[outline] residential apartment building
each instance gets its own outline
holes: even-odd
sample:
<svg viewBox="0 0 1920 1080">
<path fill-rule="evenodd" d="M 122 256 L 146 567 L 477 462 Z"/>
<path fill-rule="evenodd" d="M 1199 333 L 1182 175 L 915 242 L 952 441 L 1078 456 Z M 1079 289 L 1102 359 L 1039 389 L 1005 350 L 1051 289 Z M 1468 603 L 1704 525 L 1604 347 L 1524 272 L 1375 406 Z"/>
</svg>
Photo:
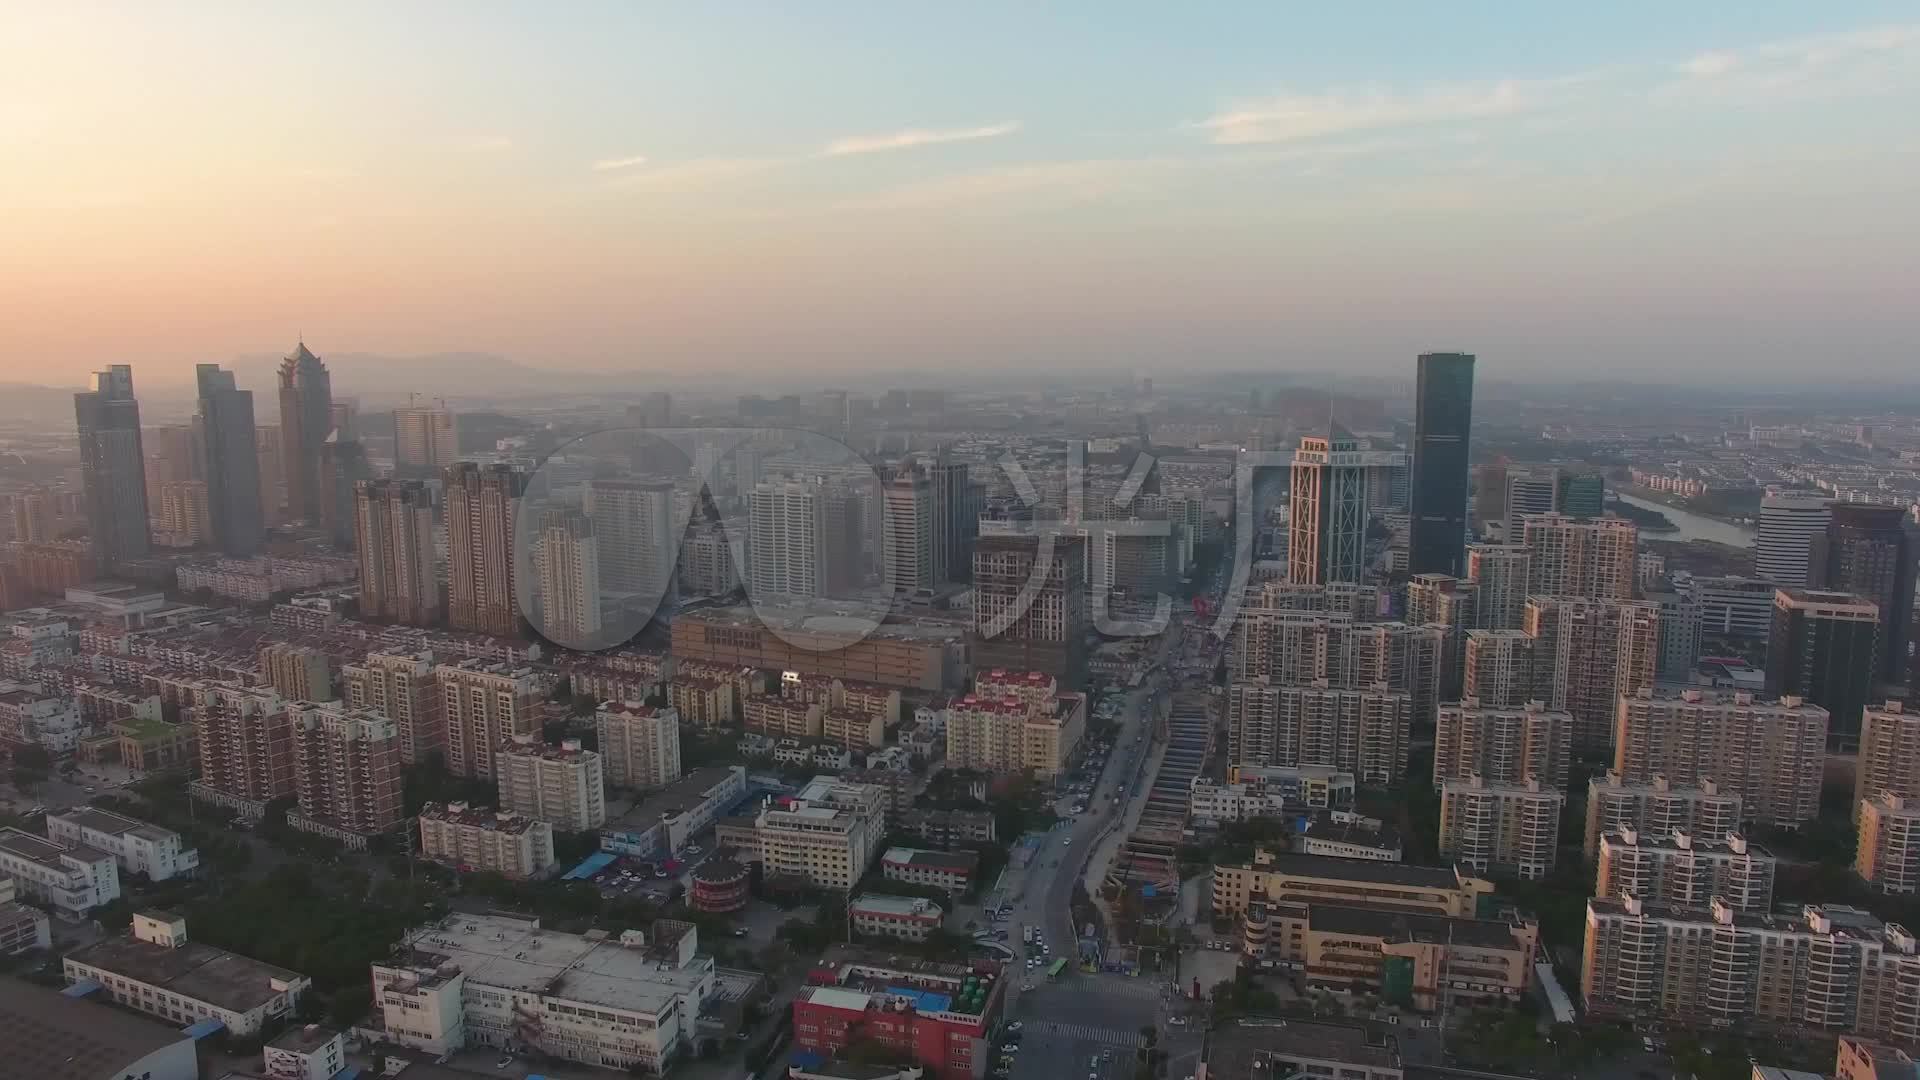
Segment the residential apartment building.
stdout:
<svg viewBox="0 0 1920 1080">
<path fill-rule="evenodd" d="M 821 737 L 821 716 L 824 706 L 820 704 L 769 695 L 758 695 L 744 699 L 742 703 L 743 724 L 745 731 L 767 735 L 776 739 L 783 738 L 804 739 Z"/>
<path fill-rule="evenodd" d="M 433 489 L 422 482 L 398 480 L 360 480 L 354 486 L 355 553 L 359 561 L 360 609 L 363 618 L 389 619 L 410 625 L 429 626 L 437 624 L 444 606 L 435 529 L 436 508 Z"/>
<path fill-rule="evenodd" d="M 689 924 L 665 920 L 611 937 L 570 934 L 541 928 L 536 919 L 456 913 L 408 935 L 402 957 L 371 967 L 375 1004 L 390 1039 L 431 1055 L 471 1048 L 511 1049 L 602 1068 L 663 1074 L 674 1060 L 694 1054 L 697 1020 L 718 989 L 714 961 L 697 953 L 697 931 Z"/>
<path fill-rule="evenodd" d="M 1015 773 L 1030 770 L 1042 778 L 1060 774 L 1085 732 L 1086 706 L 1084 695 L 1072 693 L 1037 698 L 1023 695 L 989 696 L 971 693 L 949 705 L 945 730 L 947 759 L 952 766 L 1001 773 Z"/>
<path fill-rule="evenodd" d="M 421 856 L 465 871 L 494 872 L 518 881 L 543 877 L 554 864 L 552 824 L 506 811 L 457 802 L 449 804 L 426 803 L 418 814 Z"/>
<path fill-rule="evenodd" d="M 1920 801 L 1884 790 L 1857 803 L 1857 837 L 1854 869 L 1861 878 L 1881 893 L 1906 895 L 1920 891 Z"/>
<path fill-rule="evenodd" d="M 1524 631 L 1517 629 L 1472 629 L 1464 634 L 1462 696 L 1479 701 L 1483 707 L 1517 708 L 1536 698 L 1540 689 L 1535 671 L 1534 648 L 1535 639 Z"/>
<path fill-rule="evenodd" d="M 198 850 L 184 845 L 179 833 L 103 809 L 82 806 L 48 813 L 45 818 L 48 839 L 65 846 L 88 848 L 114 856 L 122 872 L 144 875 L 149 881 L 158 882 L 193 873 L 200 867 Z"/>
<path fill-rule="evenodd" d="M 52 943 L 50 922 L 46 914 L 39 909 L 16 901 L 18 890 L 14 879 L 0 874 L 0 957 L 9 957 L 37 949 L 49 949 Z"/>
<path fill-rule="evenodd" d="M 497 748 L 512 737 L 539 731 L 547 715 L 547 703 L 552 691 L 552 679 L 531 669 L 473 659 L 454 664 L 439 664 L 434 671 L 441 690 L 441 708 L 446 730 L 446 767 L 456 775 L 471 777 L 493 777 L 493 755 Z"/>
<path fill-rule="evenodd" d="M 334 836 L 353 844 L 396 827 L 402 819 L 402 765 L 398 727 L 393 721 L 375 714 L 298 702 L 288 707 L 292 727 L 295 789 L 299 812 L 287 819 L 295 827 Z"/>
<path fill-rule="evenodd" d="M 1909 712 L 1900 700 L 1888 700 L 1880 707 L 1866 709 L 1863 713 L 1854 797 L 1856 804 L 1884 791 L 1907 799 L 1920 800 L 1920 708 Z"/>
<path fill-rule="evenodd" d="M 1794 915 L 1741 913 L 1717 899 L 1706 908 L 1668 907 L 1630 898 L 1589 900 L 1581 977 L 1583 1002 L 1589 1015 L 1657 1018 L 1693 1026 L 1739 1026 L 1750 1023 L 1848 1032 L 1910 1044 L 1920 1035 L 1920 960 L 1912 933 L 1857 909 L 1836 905 L 1809 905 Z"/>
<path fill-rule="evenodd" d="M 1628 601 L 1634 596 L 1637 526 L 1629 519 L 1604 517 L 1583 519 L 1556 513 L 1524 515 L 1520 521 L 1521 542 L 1530 550 L 1529 594 L 1578 597 L 1602 601 Z"/>
<path fill-rule="evenodd" d="M 1765 914 L 1771 910 L 1777 861 L 1767 849 L 1736 832 L 1716 837 L 1697 837 L 1682 829 L 1663 835 L 1642 833 L 1630 828 L 1604 833 L 1599 841 L 1595 896 L 1605 898 L 1630 895 L 1652 904 L 1680 907 L 1704 908 L 1717 897 L 1738 912 Z"/>
<path fill-rule="evenodd" d="M 1413 866 L 1407 864 L 1272 852 L 1260 849 L 1251 863 L 1241 865 L 1215 864 L 1212 874 L 1212 906 L 1217 914 L 1243 915 L 1252 902 L 1295 902 L 1334 905 L 1364 905 L 1408 912 L 1428 912 L 1459 917 L 1471 916 L 1478 910 L 1481 898 L 1492 896 L 1495 884 L 1458 866 L 1447 868 Z"/>
<path fill-rule="evenodd" d="M 606 783 L 614 788 L 648 790 L 665 787 L 682 777 L 679 716 L 672 708 L 658 708 L 634 702 L 607 701 L 594 714 L 597 742 L 606 773 Z"/>
<path fill-rule="evenodd" d="M 711 677 L 683 673 L 667 682 L 666 693 L 670 708 L 692 726 L 699 729 L 730 728 L 737 722 L 735 703 L 739 698 L 733 682 Z"/>
<path fill-rule="evenodd" d="M 1477 629 L 1518 630 L 1521 626 L 1526 596 L 1531 592 L 1532 568 L 1532 550 L 1522 544 L 1474 544 L 1466 546 L 1467 578 L 1475 587 L 1475 616 Z"/>
<path fill-rule="evenodd" d="M 238 803 L 260 805 L 295 793 L 293 727 L 285 704 L 276 697 L 262 699 L 234 696 L 223 702 L 192 707 L 199 762 L 197 788 L 219 794 Z"/>
<path fill-rule="evenodd" d="M 982 535 L 973 544 L 974 617 L 968 647 L 976 670 L 997 668 L 1048 673 L 1069 689 L 1084 685 L 1088 633 L 1092 628 L 1088 599 L 1088 545 L 1085 537 L 1054 535 L 1044 539 L 1036 535 Z"/>
<path fill-rule="evenodd" d="M 70 921 L 84 920 L 95 909 L 112 902 L 121 895 L 116 856 L 86 845 L 49 839 L 12 827 L 0 828 L 0 876 L 14 879 L 19 893 L 46 906 L 53 914 Z"/>
<path fill-rule="evenodd" d="M 327 702 L 335 699 L 329 656 L 317 649 L 285 642 L 279 642 L 262 647 L 260 651 L 260 670 L 265 682 L 284 698 L 291 701 Z"/>
<path fill-rule="evenodd" d="M 361 663 L 342 666 L 341 676 L 346 704 L 356 711 L 375 713 L 395 722 L 402 764 L 415 765 L 447 750 L 443 692 L 436 675 L 432 653 L 369 653 Z"/>
<path fill-rule="evenodd" d="M 1519 708 L 1484 707 L 1477 699 L 1468 698 L 1456 705 L 1444 705 L 1439 709 L 1435 737 L 1433 779 L 1436 784 L 1477 774 L 1493 784 L 1522 784 L 1533 777 L 1552 789 L 1565 789 L 1569 770 L 1572 717 L 1568 713 L 1549 710 L 1540 701 L 1531 701 Z"/>
<path fill-rule="evenodd" d="M 1657 696 L 1648 690 L 1620 700 L 1614 769 L 1627 784 L 1651 783 L 1656 777 L 1712 777 L 1722 790 L 1740 797 L 1746 820 L 1761 826 L 1793 827 L 1817 817 L 1826 743 L 1827 711 L 1792 697 L 1768 704 L 1745 693 L 1722 695 L 1688 689 L 1677 696 Z"/>
<path fill-rule="evenodd" d="M 884 834 L 884 792 L 869 785 L 844 784 L 832 777 L 820 776 L 808 783 L 790 801 L 763 807 L 756 820 L 762 856 L 767 873 L 801 877 L 821 888 L 846 890 L 859 880 L 878 853 Z"/>
<path fill-rule="evenodd" d="M 186 920 L 162 911 L 136 913 L 128 935 L 111 937 L 65 955 L 62 970 L 70 984 L 92 981 L 115 1003 L 183 1027 L 205 1020 L 219 1021 L 231 1036 L 248 1039 L 293 1013 L 312 982 L 307 976 L 188 939 Z"/>
<path fill-rule="evenodd" d="M 458 462 L 444 470 L 445 516 L 448 549 L 449 623 L 454 629 L 499 635 L 515 635 L 520 612 L 515 583 L 514 535 L 516 518 L 527 477 L 507 465 Z"/>
<path fill-rule="evenodd" d="M 1490 782 L 1476 773 L 1462 778 L 1446 779 L 1441 785 L 1439 853 L 1474 871 L 1509 874 L 1525 880 L 1540 880 L 1551 874 L 1557 852 L 1559 818 L 1566 795 L 1533 777 L 1518 783 Z"/>
<path fill-rule="evenodd" d="M 1258 681 L 1231 682 L 1226 693 L 1230 761 L 1243 766 L 1318 766 L 1350 771 L 1362 784 L 1387 785 L 1397 782 L 1406 767 L 1409 734 L 1414 707 L 1412 695 L 1379 682 L 1367 688 L 1336 688 L 1323 678 L 1307 684 L 1282 686 Z"/>
<path fill-rule="evenodd" d="M 1740 831 L 1744 819 L 1742 799 L 1738 794 L 1726 791 L 1711 777 L 1699 777 L 1693 786 L 1675 786 L 1662 774 L 1643 782 L 1630 783 L 1617 771 L 1611 770 L 1589 780 L 1583 848 L 1589 859 L 1597 854 L 1599 839 L 1604 832 L 1632 829 L 1644 835 L 1670 835 L 1678 830 L 1697 836 L 1721 836 Z"/>
<path fill-rule="evenodd" d="M 584 749 L 579 739 L 568 739 L 558 746 L 545 744 L 536 733 L 513 736 L 496 751 L 494 762 L 501 809 L 551 824 L 557 830 L 576 832 L 595 829 L 607 822 L 602 754 Z"/>
<path fill-rule="evenodd" d="M 1551 708 L 1573 715 L 1573 747 L 1578 750 L 1599 750 L 1611 747 L 1618 698 L 1653 686 L 1658 669 L 1659 606 L 1645 601 L 1607 602 L 1557 595 L 1535 595 L 1528 598 L 1523 628 L 1532 639 L 1536 694 Z"/>
</svg>

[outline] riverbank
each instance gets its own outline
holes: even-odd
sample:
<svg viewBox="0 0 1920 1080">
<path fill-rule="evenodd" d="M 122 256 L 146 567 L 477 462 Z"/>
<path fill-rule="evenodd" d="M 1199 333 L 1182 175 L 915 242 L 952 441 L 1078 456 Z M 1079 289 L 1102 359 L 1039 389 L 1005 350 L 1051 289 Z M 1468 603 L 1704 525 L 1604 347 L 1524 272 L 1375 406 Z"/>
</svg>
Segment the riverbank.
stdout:
<svg viewBox="0 0 1920 1080">
<path fill-rule="evenodd" d="M 1666 534 L 1679 533 L 1679 527 L 1661 510 L 1647 508 L 1617 498 L 1607 506 L 1608 510 L 1618 516 L 1633 521 L 1642 533 Z"/>
<path fill-rule="evenodd" d="M 1627 485 L 1615 490 L 1617 501 L 1611 505 L 1617 510 L 1630 507 L 1659 514 L 1676 528 L 1671 532 L 1662 531 L 1659 538 L 1684 541 L 1702 540 L 1737 548 L 1751 547 L 1757 534 L 1753 528 L 1726 519 L 1697 512 L 1667 501 L 1676 497 Z"/>
</svg>

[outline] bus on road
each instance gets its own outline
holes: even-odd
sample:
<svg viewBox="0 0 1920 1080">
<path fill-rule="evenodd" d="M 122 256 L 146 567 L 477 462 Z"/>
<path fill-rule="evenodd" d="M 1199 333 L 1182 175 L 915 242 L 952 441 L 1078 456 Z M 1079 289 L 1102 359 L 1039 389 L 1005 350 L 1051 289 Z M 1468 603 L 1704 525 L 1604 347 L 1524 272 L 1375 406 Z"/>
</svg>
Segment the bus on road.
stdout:
<svg viewBox="0 0 1920 1080">
<path fill-rule="evenodd" d="M 1046 969 L 1046 975 L 1049 981 L 1057 981 L 1066 968 L 1067 962 L 1064 957 L 1055 959 Z"/>
</svg>

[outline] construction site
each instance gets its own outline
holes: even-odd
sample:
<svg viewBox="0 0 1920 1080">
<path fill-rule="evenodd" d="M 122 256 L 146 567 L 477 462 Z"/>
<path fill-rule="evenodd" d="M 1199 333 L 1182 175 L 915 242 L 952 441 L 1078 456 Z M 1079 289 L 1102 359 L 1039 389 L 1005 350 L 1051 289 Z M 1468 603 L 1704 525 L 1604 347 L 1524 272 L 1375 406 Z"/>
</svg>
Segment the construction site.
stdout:
<svg viewBox="0 0 1920 1080">
<path fill-rule="evenodd" d="M 1175 692 L 1166 716 L 1157 721 L 1154 736 L 1161 749 L 1151 757 L 1144 782 L 1148 789 L 1126 826 L 1126 832 L 1107 870 L 1101 893 L 1113 918 L 1114 936 L 1123 944 L 1130 944 L 1134 926 L 1162 926 L 1180 901 L 1179 853 L 1188 825 L 1191 782 L 1206 770 L 1218 744 L 1219 698 L 1205 688 Z"/>
</svg>

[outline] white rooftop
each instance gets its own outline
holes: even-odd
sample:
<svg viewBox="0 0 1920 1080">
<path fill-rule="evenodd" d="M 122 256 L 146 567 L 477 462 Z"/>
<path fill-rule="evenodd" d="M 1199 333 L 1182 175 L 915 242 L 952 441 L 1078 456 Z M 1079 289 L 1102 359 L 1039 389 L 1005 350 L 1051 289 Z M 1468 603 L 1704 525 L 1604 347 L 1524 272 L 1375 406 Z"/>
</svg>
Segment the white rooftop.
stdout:
<svg viewBox="0 0 1920 1080">
<path fill-rule="evenodd" d="M 678 969 L 650 955 L 646 949 L 623 946 L 616 937 L 597 941 L 578 935 L 540 929 L 533 920 L 453 913 L 438 923 L 416 932 L 409 940 L 414 948 L 453 963 L 473 982 L 611 1008 L 656 1015 L 670 1007 L 676 998 L 684 995 L 697 1008 L 702 987 L 712 981 L 714 966 L 711 957 L 697 956 L 686 967 Z"/>
</svg>

